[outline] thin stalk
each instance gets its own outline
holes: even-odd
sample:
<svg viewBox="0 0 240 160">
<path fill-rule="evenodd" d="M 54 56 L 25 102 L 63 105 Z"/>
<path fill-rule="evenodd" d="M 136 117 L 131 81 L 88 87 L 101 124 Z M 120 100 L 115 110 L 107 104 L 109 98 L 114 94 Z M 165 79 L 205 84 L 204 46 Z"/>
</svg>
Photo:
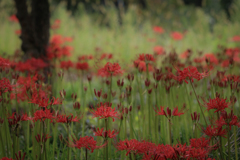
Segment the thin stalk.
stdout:
<svg viewBox="0 0 240 160">
<path fill-rule="evenodd" d="M 86 160 L 88 159 L 87 147 L 86 149 L 85 147 L 85 150 Z"/>
<path fill-rule="evenodd" d="M 222 137 L 219 137 L 220 141 L 220 146 L 219 148 L 220 152 L 220 156 L 222 160 L 223 158 L 223 154 L 222 143 L 223 145 L 222 141 Z M 220 118 L 219 111 L 218 113 L 217 111 L 217 115 L 218 121 Z"/>
<path fill-rule="evenodd" d="M 172 145 L 171 132 L 171 118 L 168 119 L 169 123 L 169 144 Z"/>
<path fill-rule="evenodd" d="M 105 155 L 106 159 L 107 160 L 108 160 L 108 143 L 106 145 L 105 154 L 106 156 Z M 106 117 L 105 122 L 105 129 L 107 132 L 108 128 L 108 121 Z M 108 138 L 106 135 L 105 142 L 107 142 Z"/>
<path fill-rule="evenodd" d="M 231 154 L 230 145 L 230 127 L 228 125 L 228 132 L 227 136 L 228 144 L 228 160 L 232 159 L 231 158 Z"/>
<path fill-rule="evenodd" d="M 70 131 L 69 124 L 67 124 L 68 130 L 68 137 L 70 141 Z M 71 156 L 70 153 L 70 147 L 68 147 L 68 160 L 72 159 L 69 157 Z"/>
<path fill-rule="evenodd" d="M 207 123 L 206 118 L 203 112 L 202 107 L 197 96 L 196 92 L 192 83 L 190 79 L 190 83 L 193 89 L 195 95 L 200 108 L 202 114 L 206 125 L 207 127 Z"/>
<path fill-rule="evenodd" d="M 46 146 L 46 142 L 44 140 L 43 144 L 45 157 L 45 160 L 47 160 Z M 43 128 L 43 136 L 45 134 L 46 136 L 45 130 L 44 121 L 42 122 Z"/>
<path fill-rule="evenodd" d="M 6 153 L 5 148 L 5 147 L 3 143 L 3 140 L 1 132 L 0 133 L 0 139 L 2 147 L 2 153 L 3 155 L 1 156 L 5 157 L 5 151 Z M 1 126 L 0 125 L 0 127 L 1 127 Z"/>
</svg>

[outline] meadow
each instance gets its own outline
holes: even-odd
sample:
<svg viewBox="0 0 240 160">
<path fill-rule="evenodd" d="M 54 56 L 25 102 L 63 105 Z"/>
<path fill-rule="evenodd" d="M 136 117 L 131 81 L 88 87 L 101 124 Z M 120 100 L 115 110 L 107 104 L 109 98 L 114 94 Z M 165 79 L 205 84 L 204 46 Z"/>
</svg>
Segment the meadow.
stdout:
<svg viewBox="0 0 240 160">
<path fill-rule="evenodd" d="M 1 160 L 14 159 L 18 160 L 31 159 L 47 160 L 60 159 L 68 160 L 83 159 L 160 160 L 169 159 L 180 160 L 185 159 L 194 160 L 233 159 L 237 160 L 240 156 L 240 135 L 239 92 L 240 38 L 238 14 L 238 9 L 230 22 L 224 17 L 224 13 L 213 13 L 216 23 L 210 24 L 211 16 L 202 10 L 191 7 L 181 7 L 173 12 L 174 8 L 157 17 L 151 18 L 148 12 L 140 13 L 134 5 L 124 14 L 123 25 L 119 25 L 115 9 L 109 9 L 105 17 L 97 16 L 90 16 L 83 11 L 78 17 L 73 17 L 61 7 L 52 8 L 51 25 L 51 37 L 47 49 L 47 56 L 42 59 L 33 58 L 23 61 L 20 46 L 20 27 L 15 16 L 1 13 L 0 37 L 0 104 L 0 156 Z M 108 19 L 108 26 L 102 25 L 101 21 Z M 236 9 L 240 4 L 234 4 Z M 50 69 L 46 73 L 45 68 Z"/>
</svg>

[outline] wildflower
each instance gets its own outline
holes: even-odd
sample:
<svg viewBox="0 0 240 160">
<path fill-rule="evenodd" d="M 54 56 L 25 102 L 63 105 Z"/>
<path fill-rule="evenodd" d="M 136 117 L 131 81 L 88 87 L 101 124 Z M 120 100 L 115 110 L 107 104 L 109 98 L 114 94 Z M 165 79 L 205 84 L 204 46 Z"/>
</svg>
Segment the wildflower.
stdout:
<svg viewBox="0 0 240 160">
<path fill-rule="evenodd" d="M 163 55 L 165 52 L 163 47 L 161 46 L 155 46 L 153 49 L 155 54 L 158 55 Z"/>
<path fill-rule="evenodd" d="M 79 120 L 81 120 L 83 116 L 78 117 L 78 116 L 73 117 L 72 113 L 71 115 L 65 116 L 67 115 L 58 115 L 55 117 L 56 121 L 56 122 L 61 123 L 68 123 L 75 122 L 79 122 Z"/>
<path fill-rule="evenodd" d="M 171 36 L 174 40 L 182 40 L 183 38 L 183 34 L 179 32 L 173 32 L 172 31 Z"/>
<path fill-rule="evenodd" d="M 221 127 L 225 125 L 229 126 L 230 131 L 231 130 L 231 126 L 235 125 L 236 126 L 240 127 L 240 122 L 238 120 L 237 116 L 234 115 L 232 109 L 231 111 L 228 115 L 227 113 L 224 109 L 221 113 L 221 117 L 216 121 L 216 125 L 219 127 Z"/>
<path fill-rule="evenodd" d="M 103 127 L 100 131 L 98 127 L 96 131 L 94 131 L 95 136 L 99 136 L 104 138 L 108 137 L 109 138 L 115 138 L 116 136 L 119 132 L 114 131 L 116 130 L 110 131 L 112 130 L 104 131 L 103 132 L 104 128 Z"/>
<path fill-rule="evenodd" d="M 222 99 L 222 98 L 217 97 L 213 99 L 209 99 L 209 101 L 207 104 L 205 101 L 205 105 L 208 111 L 212 109 L 215 109 L 214 113 L 216 112 L 223 111 L 224 109 L 229 107 L 230 103 L 225 101 L 227 100 L 226 99 Z"/>
<path fill-rule="evenodd" d="M 126 156 L 130 153 L 136 153 L 137 151 L 137 145 L 138 147 L 140 143 L 138 143 L 140 142 L 134 139 L 130 140 L 126 140 L 118 142 L 116 146 L 117 150 L 125 150 L 127 151 Z"/>
<path fill-rule="evenodd" d="M 240 36 L 238 35 L 234 36 L 231 38 L 231 41 L 237 42 L 240 41 Z"/>
<path fill-rule="evenodd" d="M 25 151 L 22 157 L 21 155 L 21 151 L 18 151 L 18 154 L 16 153 L 15 152 L 16 160 L 24 160 L 25 156 L 26 156 L 26 152 Z"/>
<path fill-rule="evenodd" d="M 154 32 L 161 34 L 165 31 L 164 30 L 162 27 L 158 26 L 154 26 L 153 29 Z"/>
<path fill-rule="evenodd" d="M 44 135 L 43 133 L 42 138 L 40 134 L 36 134 L 38 135 L 36 136 L 35 137 L 38 143 L 41 142 L 45 143 L 47 140 L 48 139 L 52 137 L 47 134 Z"/>
<path fill-rule="evenodd" d="M 118 63 L 113 63 L 113 64 L 109 62 L 107 62 L 107 63 L 104 67 L 99 70 L 98 69 L 98 74 L 102 76 L 107 76 L 105 77 L 120 75 L 124 72 L 123 71 Z"/>
<path fill-rule="evenodd" d="M 138 60 L 146 62 L 150 62 L 150 61 L 154 62 L 155 60 L 152 54 L 140 54 L 138 58 Z"/>
<path fill-rule="evenodd" d="M 18 115 L 16 112 L 13 112 L 12 115 L 7 118 L 8 120 L 8 122 L 10 126 L 15 125 L 20 121 L 26 121 L 31 119 L 30 116 L 29 118 L 27 114 Z"/>
<path fill-rule="evenodd" d="M 210 137 L 221 136 L 227 138 L 225 136 L 227 133 L 226 129 L 222 129 L 222 127 L 217 127 L 209 125 L 206 129 L 203 129 L 203 132 Z"/>
<path fill-rule="evenodd" d="M 19 21 L 16 15 L 14 14 L 9 17 L 9 21 L 16 22 L 18 23 Z"/>
<path fill-rule="evenodd" d="M 70 61 L 62 61 L 60 64 L 60 68 L 68 70 L 70 68 L 74 67 L 74 66 L 73 62 L 69 60 Z"/>
<path fill-rule="evenodd" d="M 4 157 L 0 159 L 1 160 L 14 160 L 12 158 Z"/>
<path fill-rule="evenodd" d="M 8 60 L 1 57 L 0 58 L 0 68 L 4 68 L 2 69 L 9 67 L 10 67 L 10 62 Z"/>
<path fill-rule="evenodd" d="M 54 120 L 53 113 L 51 113 L 50 109 L 46 109 L 45 107 L 44 111 L 42 108 L 42 110 L 38 110 L 34 113 L 34 117 L 32 119 L 35 123 L 37 120 L 44 121 L 46 119 L 50 119 L 52 123 L 53 118 Z"/>
<path fill-rule="evenodd" d="M 212 53 L 209 53 L 207 54 L 204 55 L 205 60 L 206 58 L 210 64 L 214 64 L 217 65 L 218 64 L 218 60 L 216 56 Z"/>
<path fill-rule="evenodd" d="M 175 107 L 171 113 L 171 108 L 170 110 L 168 106 L 166 111 L 165 111 L 163 106 L 161 106 L 159 110 L 159 108 L 155 109 L 154 109 L 157 114 L 160 115 L 164 115 L 168 118 L 172 117 L 173 116 L 179 116 L 185 113 L 183 112 L 184 108 L 181 109 L 179 113 L 178 109 L 178 105 L 176 108 Z"/>
<path fill-rule="evenodd" d="M 190 146 L 194 148 L 210 148 L 209 143 L 210 145 L 210 139 L 206 139 L 205 137 L 201 137 L 201 138 L 190 139 Z"/>
<path fill-rule="evenodd" d="M 200 73 L 198 72 L 197 68 L 193 66 L 188 66 L 190 67 L 185 68 L 181 71 L 180 69 L 176 68 L 177 70 L 178 75 L 177 76 L 177 80 L 181 82 L 183 79 L 188 85 L 188 81 L 185 79 L 190 79 L 192 83 L 194 78 L 195 79 L 198 80 L 198 81 L 207 76 L 207 73 L 206 72 Z"/>
<path fill-rule="evenodd" d="M 6 78 L 2 78 L 0 81 L 0 95 L 1 97 L 3 93 L 12 91 L 12 85 L 10 83 L 9 79 Z"/>
<path fill-rule="evenodd" d="M 103 147 L 107 144 L 103 144 L 102 146 L 97 146 L 97 142 L 95 141 L 93 137 L 86 136 L 84 137 L 80 137 L 80 139 L 78 140 L 73 138 L 73 142 L 71 142 L 69 143 L 69 147 L 79 148 L 77 149 L 85 148 L 92 151 L 90 152 L 92 152 L 96 149 L 98 149 Z"/>
<path fill-rule="evenodd" d="M 58 19 L 57 18 L 51 26 L 51 29 L 55 30 L 56 29 L 60 28 L 61 20 Z"/>
<path fill-rule="evenodd" d="M 93 109 L 89 111 L 93 114 L 93 118 L 98 117 L 100 117 L 100 119 L 104 119 L 109 118 L 109 117 L 113 119 L 114 122 L 114 118 L 119 118 L 119 115 L 117 111 L 116 112 L 114 107 L 112 110 L 111 105 L 110 103 L 110 105 L 106 103 L 104 104 L 99 104 L 102 105 L 95 110 Z"/>
<path fill-rule="evenodd" d="M 77 62 L 76 65 L 76 69 L 81 70 L 88 70 L 89 68 L 89 66 L 87 62 L 82 62 L 84 63 Z"/>
</svg>

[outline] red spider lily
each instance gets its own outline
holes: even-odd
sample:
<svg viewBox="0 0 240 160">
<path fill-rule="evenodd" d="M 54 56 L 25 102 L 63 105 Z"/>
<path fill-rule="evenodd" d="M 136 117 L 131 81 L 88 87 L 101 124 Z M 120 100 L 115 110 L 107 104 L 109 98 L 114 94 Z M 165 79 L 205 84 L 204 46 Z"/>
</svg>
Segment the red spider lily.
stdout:
<svg viewBox="0 0 240 160">
<path fill-rule="evenodd" d="M 60 68 L 68 70 L 69 68 L 73 68 L 74 66 L 73 62 L 69 60 L 70 61 L 62 61 L 60 64 Z"/>
<path fill-rule="evenodd" d="M 211 148 L 211 146 L 209 146 L 210 142 L 210 139 L 206 139 L 205 137 L 201 137 L 201 138 L 190 139 L 190 146 L 194 148 Z"/>
<path fill-rule="evenodd" d="M 57 18 L 51 26 L 51 29 L 55 30 L 56 29 L 60 28 L 61 22 L 62 21 L 58 19 Z"/>
<path fill-rule="evenodd" d="M 193 82 L 193 79 L 199 80 L 198 81 L 207 76 L 207 72 L 199 73 L 196 67 L 192 66 L 188 66 L 190 67 L 185 68 L 181 71 L 180 69 L 176 68 L 178 74 L 177 76 L 177 80 L 181 82 L 183 80 L 188 84 L 187 78 L 188 79 L 192 80 L 190 81 Z"/>
<path fill-rule="evenodd" d="M 182 40 L 183 38 L 183 34 L 179 32 L 173 32 L 172 31 L 171 36 L 174 40 Z"/>
<path fill-rule="evenodd" d="M 31 120 L 30 116 L 29 118 L 27 114 L 18 115 L 16 112 L 13 112 L 12 115 L 7 118 L 8 120 L 8 122 L 10 126 L 15 125 L 19 122 L 22 121 L 24 121 Z"/>
<path fill-rule="evenodd" d="M 38 143 L 41 142 L 45 143 L 47 140 L 48 139 L 52 137 L 47 134 L 44 135 L 43 133 L 42 138 L 40 134 L 36 134 L 38 135 L 36 136 L 35 137 Z"/>
<path fill-rule="evenodd" d="M 96 110 L 93 109 L 89 111 L 93 114 L 93 118 L 98 117 L 100 117 L 100 119 L 104 119 L 109 118 L 109 117 L 113 119 L 114 122 L 114 118 L 119 118 L 119 115 L 117 111 L 116 112 L 114 107 L 112 110 L 111 105 L 110 103 L 110 105 L 107 103 L 103 104 L 100 104 L 100 108 L 99 106 Z"/>
<path fill-rule="evenodd" d="M 191 115 L 192 120 L 198 122 L 200 118 L 200 113 L 197 114 L 197 112 L 195 112 L 192 114 Z"/>
<path fill-rule="evenodd" d="M 171 159 L 175 159 L 177 158 L 176 153 L 173 147 L 169 145 L 165 145 L 161 144 L 157 145 L 153 144 L 155 145 L 151 145 L 151 147 L 149 147 L 147 151 L 145 149 L 144 156 L 144 160 L 162 160 Z"/>
<path fill-rule="evenodd" d="M 154 32 L 161 34 L 165 31 L 164 30 L 162 27 L 158 26 L 154 26 L 153 29 Z"/>
<path fill-rule="evenodd" d="M 204 133 L 210 137 L 210 138 L 213 137 L 217 136 L 221 136 L 227 138 L 225 136 L 227 133 L 226 129 L 222 129 L 222 127 L 217 127 L 209 125 L 206 129 L 202 129 Z"/>
<path fill-rule="evenodd" d="M 157 55 L 161 55 L 165 54 L 164 48 L 161 46 L 155 46 L 153 49 L 155 54 Z"/>
<path fill-rule="evenodd" d="M 10 67 L 10 63 L 9 60 L 5 59 L 1 57 L 0 58 L 0 68 L 4 68 L 2 69 Z"/>
<path fill-rule="evenodd" d="M 96 97 L 100 98 L 102 93 L 102 89 L 98 91 L 97 92 L 94 88 L 94 93 Z"/>
<path fill-rule="evenodd" d="M 15 30 L 15 34 L 17 35 L 21 35 L 22 31 L 23 30 Z"/>
<path fill-rule="evenodd" d="M 105 53 L 103 53 L 100 58 L 100 60 L 106 59 L 110 60 L 108 59 L 112 59 L 113 55 L 110 53 L 111 54 Z"/>
<path fill-rule="evenodd" d="M 238 35 L 237 35 L 233 37 L 232 36 L 231 41 L 238 42 L 240 41 L 240 36 Z"/>
<path fill-rule="evenodd" d="M 18 71 L 23 72 L 28 71 L 32 73 L 36 71 L 38 71 L 44 68 L 48 67 L 48 64 L 43 61 L 45 60 L 41 59 L 31 58 L 24 62 L 20 62 L 16 63 L 15 64 L 16 67 L 14 68 Z"/>
<path fill-rule="evenodd" d="M 16 15 L 14 15 L 16 14 L 12 15 L 9 17 L 9 21 L 16 22 L 18 23 L 19 21 Z"/>
<path fill-rule="evenodd" d="M 98 74 L 104 77 L 115 76 L 120 75 L 124 72 L 123 71 L 118 63 L 113 63 L 113 64 L 109 62 L 107 62 L 107 63 L 104 67 L 99 70 L 98 69 Z"/>
<path fill-rule="evenodd" d="M 209 99 L 209 101 L 207 104 L 205 101 L 205 105 L 208 111 L 212 109 L 215 109 L 214 113 L 221 111 L 222 111 L 227 108 L 228 108 L 231 103 L 230 102 L 226 102 L 226 99 L 222 99 L 222 98 L 217 97 L 213 99 Z"/>
<path fill-rule="evenodd" d="M 191 50 L 187 50 L 183 52 L 180 56 L 180 58 L 184 59 L 188 58 L 191 54 Z"/>
<path fill-rule="evenodd" d="M 82 62 L 84 63 L 77 62 L 76 65 L 76 69 L 81 70 L 88 70 L 89 68 L 89 66 L 87 62 Z"/>
<path fill-rule="evenodd" d="M 196 159 L 203 160 L 207 158 L 209 153 L 209 150 L 204 148 L 191 148 L 187 151 L 187 155 L 189 156 L 186 156 L 190 159 Z"/>
<path fill-rule="evenodd" d="M 50 109 L 45 108 L 44 110 L 42 109 L 43 110 L 38 110 L 34 113 L 34 117 L 32 119 L 35 123 L 37 120 L 44 121 L 46 119 L 50 119 L 52 123 L 53 118 L 54 120 L 53 113 L 51 113 Z"/>
<path fill-rule="evenodd" d="M 21 152 L 22 151 L 18 151 L 18 154 L 16 153 L 15 152 L 16 160 L 24 160 L 25 157 L 26 155 L 25 151 L 22 157 Z"/>
<path fill-rule="evenodd" d="M 68 116 L 64 115 L 57 115 L 55 118 L 56 122 L 61 123 L 68 123 L 75 122 L 79 122 L 79 120 L 80 120 L 84 117 L 82 116 L 78 117 L 78 116 L 73 117 L 72 113 L 71 115 Z"/>
<path fill-rule="evenodd" d="M 104 131 L 103 132 L 104 128 L 101 129 L 101 131 L 98 127 L 96 131 L 94 131 L 95 136 L 99 136 L 104 138 L 108 137 L 106 138 L 115 138 L 119 132 L 114 131 L 116 130 L 110 131 L 112 130 Z"/>
<path fill-rule="evenodd" d="M 175 150 L 178 157 L 182 159 L 186 159 L 188 155 L 187 152 L 189 149 L 188 145 L 187 147 L 186 144 L 181 145 L 183 144 L 175 144 L 177 145 L 173 146 L 174 150 Z"/>
<path fill-rule="evenodd" d="M 218 64 L 218 60 L 216 56 L 212 53 L 209 53 L 207 54 L 204 55 L 205 60 L 206 58 L 210 64 L 214 64 L 217 65 Z"/>
<path fill-rule="evenodd" d="M 240 122 L 238 120 L 237 116 L 234 115 L 232 109 L 231 111 L 228 115 L 227 113 L 224 109 L 221 113 L 221 117 L 216 121 L 216 125 L 219 127 L 221 127 L 225 125 L 228 125 L 230 127 L 229 129 L 231 130 L 231 126 L 235 125 L 236 126 L 240 127 Z"/>
<path fill-rule="evenodd" d="M 157 114 L 160 115 L 164 115 L 168 118 L 171 118 L 173 116 L 179 116 L 185 113 L 183 112 L 184 108 L 181 109 L 179 113 L 178 109 L 178 105 L 177 107 L 172 110 L 174 111 L 171 111 L 171 108 L 170 110 L 168 106 L 166 111 L 165 111 L 163 106 L 161 106 L 159 110 L 159 108 L 155 109 L 154 109 Z"/>
<path fill-rule="evenodd" d="M 50 105 L 55 105 L 62 104 L 62 100 L 61 102 L 58 97 L 57 100 L 54 96 L 52 100 L 50 101 L 52 102 L 49 102 L 49 98 L 44 97 L 46 96 L 43 97 L 39 96 L 41 95 L 36 92 L 34 92 L 31 99 L 29 103 L 33 103 L 39 106 L 40 107 L 46 108 L 47 107 Z"/>
<path fill-rule="evenodd" d="M 14 159 L 6 157 L 4 157 L 0 159 L 1 160 L 14 160 Z"/>
<path fill-rule="evenodd" d="M 119 141 L 116 145 L 117 150 L 122 151 L 120 150 L 125 150 L 127 151 L 126 156 L 130 153 L 136 153 L 138 149 L 136 148 L 139 146 L 140 142 L 134 139 L 130 140 Z"/>
<path fill-rule="evenodd" d="M 138 60 L 146 62 L 150 62 L 150 61 L 154 62 L 155 60 L 155 59 L 152 54 L 140 54 L 138 58 Z"/>
<path fill-rule="evenodd" d="M 78 57 L 78 61 L 90 60 L 94 58 L 93 57 L 92 55 L 83 55 Z"/>
<path fill-rule="evenodd" d="M 5 78 L 2 78 L 0 81 L 0 95 L 1 97 L 3 93 L 10 92 L 12 91 L 12 85 L 10 83 L 9 79 Z"/>
<path fill-rule="evenodd" d="M 71 142 L 69 143 L 69 147 L 79 148 L 77 149 L 85 148 L 92 151 L 90 152 L 92 152 L 96 149 L 98 149 L 103 147 L 107 144 L 106 143 L 100 146 L 97 146 L 97 142 L 95 141 L 93 137 L 86 136 L 84 137 L 80 137 L 80 139 L 78 140 L 73 138 L 73 142 Z"/>
</svg>

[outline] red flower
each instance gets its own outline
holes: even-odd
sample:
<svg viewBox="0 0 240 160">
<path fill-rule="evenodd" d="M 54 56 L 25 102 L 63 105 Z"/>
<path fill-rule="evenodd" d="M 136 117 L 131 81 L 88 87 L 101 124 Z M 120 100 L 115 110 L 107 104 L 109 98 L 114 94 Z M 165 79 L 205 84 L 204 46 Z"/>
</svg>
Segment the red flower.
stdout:
<svg viewBox="0 0 240 160">
<path fill-rule="evenodd" d="M 222 127 L 224 125 L 228 125 L 230 128 L 231 131 L 231 126 L 235 125 L 236 126 L 240 127 L 240 122 L 238 120 L 237 116 L 234 115 L 232 109 L 231 111 L 228 115 L 227 113 L 224 109 L 221 113 L 221 115 L 220 119 L 216 121 L 216 125 L 219 127 Z"/>
<path fill-rule="evenodd" d="M 84 63 L 77 62 L 76 65 L 76 69 L 81 70 L 88 70 L 89 68 L 89 66 L 87 62 L 82 62 Z"/>
<path fill-rule="evenodd" d="M 140 54 L 138 58 L 138 60 L 146 62 L 152 61 L 153 63 L 155 60 L 152 54 Z"/>
<path fill-rule="evenodd" d="M 20 30 L 15 30 L 15 34 L 17 35 L 21 35 L 22 31 Z"/>
<path fill-rule="evenodd" d="M 106 102 L 105 104 L 101 104 L 101 106 L 95 110 L 94 109 L 89 111 L 93 114 L 93 118 L 98 117 L 100 117 L 100 119 L 104 119 L 109 118 L 109 117 L 113 119 L 114 122 L 114 118 L 119 118 L 119 115 L 117 111 L 116 112 L 114 107 L 112 110 L 111 105 L 108 105 Z"/>
<path fill-rule="evenodd" d="M 190 139 L 190 146 L 194 148 L 210 148 L 209 143 L 210 143 L 210 139 L 206 139 L 205 137 L 201 137 L 201 138 Z"/>
<path fill-rule="evenodd" d="M 189 57 L 191 52 L 189 51 L 191 50 L 187 50 L 183 52 L 180 56 L 180 58 L 185 59 Z"/>
<path fill-rule="evenodd" d="M 154 32 L 162 34 L 164 31 L 164 29 L 162 27 L 158 26 L 154 26 L 153 29 Z"/>
<path fill-rule="evenodd" d="M 1 160 L 14 160 L 12 158 L 4 157 L 0 159 Z"/>
<path fill-rule="evenodd" d="M 126 140 L 118 142 L 116 146 L 117 150 L 125 150 L 127 151 L 126 156 L 130 153 L 136 153 L 137 151 L 137 146 L 139 146 L 140 142 L 134 139 L 130 140 Z"/>
<path fill-rule="evenodd" d="M 0 81 L 0 95 L 1 97 L 3 93 L 7 92 L 11 92 L 12 90 L 12 85 L 10 83 L 9 79 L 5 78 L 2 78 Z"/>
<path fill-rule="evenodd" d="M 18 115 L 16 112 L 13 112 L 12 115 L 7 118 L 8 120 L 8 122 L 10 126 L 15 125 L 19 122 L 22 121 L 26 121 L 31 119 L 30 116 L 29 118 L 27 114 Z"/>
<path fill-rule="evenodd" d="M 185 79 L 190 79 L 193 83 L 193 79 L 199 80 L 198 81 L 207 76 L 207 73 L 206 72 L 200 73 L 198 72 L 197 68 L 193 66 L 188 66 L 190 67 L 185 68 L 181 71 L 180 69 L 176 68 L 178 74 L 177 76 L 177 80 L 181 82 L 183 80 L 188 84 L 187 80 Z"/>
<path fill-rule="evenodd" d="M 104 128 L 103 127 L 100 131 L 98 127 L 96 131 L 94 131 L 95 136 L 99 136 L 104 138 L 108 137 L 109 138 L 115 138 L 116 136 L 119 132 L 115 132 L 115 130 L 111 131 L 112 130 L 104 131 L 103 132 Z"/>
<path fill-rule="evenodd" d="M 209 53 L 204 55 L 204 59 L 207 59 L 208 60 L 210 64 L 214 64 L 217 65 L 218 64 L 218 60 L 216 56 L 212 53 Z"/>
<path fill-rule="evenodd" d="M 44 121 L 46 119 L 50 119 L 52 123 L 53 118 L 54 120 L 53 113 L 52 114 L 49 108 L 49 110 L 47 109 L 44 110 L 38 110 L 34 113 L 34 117 L 32 119 L 35 123 L 37 120 Z"/>
<path fill-rule="evenodd" d="M 11 15 L 9 18 L 10 21 L 15 22 L 19 22 L 19 21 L 16 15 Z"/>
<path fill-rule="evenodd" d="M 41 138 L 41 135 L 37 134 L 37 136 L 35 136 L 36 139 L 38 143 L 41 142 L 45 143 L 47 140 L 48 139 L 52 137 L 47 135 L 49 134 L 44 135 L 44 133 Z"/>
<path fill-rule="evenodd" d="M 92 152 L 96 149 L 98 149 L 103 147 L 107 144 L 103 144 L 102 146 L 97 146 L 97 142 L 95 141 L 93 137 L 85 136 L 86 137 L 81 137 L 79 138 L 81 139 L 77 140 L 73 138 L 73 143 L 72 141 L 69 145 L 70 147 L 79 148 L 77 149 L 85 148 L 92 151 L 90 152 Z"/>
<path fill-rule="evenodd" d="M 77 117 L 79 116 L 73 117 L 72 113 L 71 115 L 68 116 L 64 115 L 57 115 L 56 119 L 55 117 L 56 121 L 56 122 L 61 123 L 68 123 L 75 122 L 79 122 L 79 120 L 81 120 L 83 116 Z"/>
<path fill-rule="evenodd" d="M 164 48 L 161 46 L 155 46 L 153 49 L 155 54 L 157 55 L 161 55 L 165 54 Z"/>
<path fill-rule="evenodd" d="M 168 118 L 172 117 L 173 116 L 179 116 L 185 113 L 183 111 L 184 108 L 183 107 L 179 113 L 178 109 L 178 105 L 176 108 L 175 107 L 171 113 L 171 108 L 170 110 L 168 106 L 166 111 L 165 111 L 163 106 L 159 107 L 162 109 L 160 111 L 159 108 L 155 109 L 154 109 L 157 114 L 160 115 L 164 115 Z"/>
<path fill-rule="evenodd" d="M 98 71 L 98 74 L 102 76 L 107 76 L 105 77 L 120 75 L 124 72 L 123 71 L 118 63 L 113 63 L 113 64 L 109 62 L 107 62 L 107 64 L 102 68 Z"/>
<path fill-rule="evenodd" d="M 221 136 L 227 138 L 225 136 L 227 133 L 226 129 L 222 129 L 222 127 L 215 127 L 210 125 L 205 129 L 203 129 L 203 132 L 210 137 Z"/>
<path fill-rule="evenodd" d="M 55 29 L 53 30 L 60 28 L 61 20 L 58 19 L 57 18 L 51 26 L 51 29 Z"/>
<path fill-rule="evenodd" d="M 229 107 L 230 103 L 231 102 L 226 102 L 226 99 L 222 99 L 222 98 L 217 97 L 213 99 L 210 99 L 208 103 L 205 102 L 206 105 L 204 106 L 206 106 L 208 111 L 212 109 L 217 109 L 213 112 L 215 113 L 216 112 L 223 111 L 224 109 Z"/>
<path fill-rule="evenodd" d="M 238 35 L 235 36 L 230 39 L 235 42 L 236 42 L 240 41 L 240 36 Z"/>
<path fill-rule="evenodd" d="M 174 40 L 179 40 L 183 39 L 183 34 L 179 32 L 173 32 L 172 31 L 171 36 Z"/>
<path fill-rule="evenodd" d="M 5 59 L 1 57 L 0 58 L 0 68 L 4 68 L 2 69 L 10 67 L 10 63 L 9 60 Z"/>
</svg>

